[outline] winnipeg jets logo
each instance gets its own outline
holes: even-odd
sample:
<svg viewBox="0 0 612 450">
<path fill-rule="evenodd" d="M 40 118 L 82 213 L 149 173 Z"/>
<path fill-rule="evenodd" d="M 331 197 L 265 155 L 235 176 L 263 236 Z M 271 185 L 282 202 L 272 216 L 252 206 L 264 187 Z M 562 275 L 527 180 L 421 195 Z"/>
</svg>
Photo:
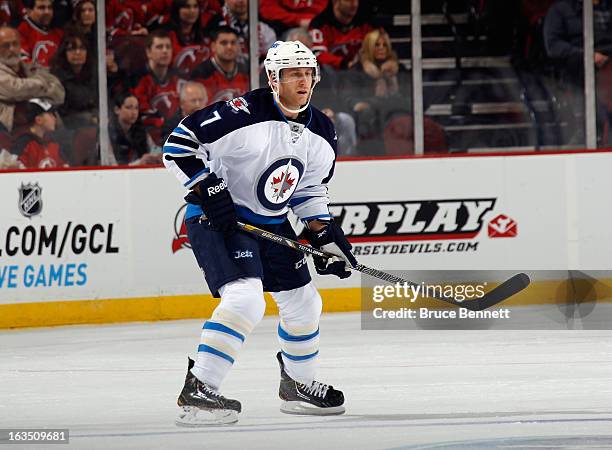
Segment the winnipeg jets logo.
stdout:
<svg viewBox="0 0 612 450">
<path fill-rule="evenodd" d="M 263 207 L 269 210 L 275 211 L 279 211 L 284 208 L 295 191 L 297 187 L 304 170 L 304 165 L 300 160 L 293 158 L 281 158 L 270 165 L 259 177 L 257 185 L 257 197 Z"/>
<path fill-rule="evenodd" d="M 290 164 L 282 165 L 275 170 L 271 172 L 267 178 L 266 185 L 264 189 L 264 194 L 267 200 L 274 205 L 285 204 L 297 187 L 297 181 L 300 176 L 300 172 L 297 168 Z"/>
<path fill-rule="evenodd" d="M 289 174 L 286 175 L 285 172 L 281 172 L 280 176 L 272 178 L 271 188 L 273 192 L 273 199 L 283 199 L 288 190 L 290 190 L 294 185 L 296 180 Z"/>
<path fill-rule="evenodd" d="M 228 106 L 230 106 L 233 110 L 233 112 L 238 113 L 239 111 L 243 111 L 247 113 L 247 114 L 251 114 L 248 108 L 248 104 L 244 98 L 242 97 L 237 97 L 227 101 Z"/>
</svg>

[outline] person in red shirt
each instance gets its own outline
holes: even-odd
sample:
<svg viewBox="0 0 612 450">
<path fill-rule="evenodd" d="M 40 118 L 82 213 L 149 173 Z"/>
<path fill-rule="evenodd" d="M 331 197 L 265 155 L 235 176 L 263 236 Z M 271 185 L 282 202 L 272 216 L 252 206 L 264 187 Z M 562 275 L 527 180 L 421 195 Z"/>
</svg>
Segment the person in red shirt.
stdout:
<svg viewBox="0 0 612 450">
<path fill-rule="evenodd" d="M 27 168 L 38 168 L 42 169 L 68 166 L 61 154 L 60 148 L 58 143 L 49 139 L 48 134 L 53 132 L 56 128 L 57 120 L 53 106 L 47 101 L 39 98 L 35 98 L 28 101 L 26 108 L 26 114 L 29 126 L 20 134 L 16 137 L 11 150 Z"/>
<path fill-rule="evenodd" d="M 50 62 L 58 47 L 63 36 L 63 30 L 58 28 L 49 28 L 53 18 L 53 0 L 24 0 L 23 2 L 26 9 L 26 15 L 22 23 L 18 26 L 18 30 L 23 40 L 21 40 L 23 57 L 27 60 L 38 64 L 44 67 L 48 67 Z"/>
<path fill-rule="evenodd" d="M 108 36 L 111 38 L 122 36 L 143 36 L 148 34 L 148 30 L 144 27 L 145 17 L 144 4 L 136 0 L 106 0 L 105 5 L 105 24 Z"/>
<path fill-rule="evenodd" d="M 171 17 L 170 21 L 168 25 L 170 37 L 172 41 L 173 51 L 174 57 L 173 66 L 181 76 L 189 77 L 191 73 L 201 62 L 210 58 L 210 38 L 204 35 L 202 28 L 199 26 L 200 10 L 199 4 L 197 0 L 174 0 L 172 4 Z"/>
<path fill-rule="evenodd" d="M 203 63 L 195 69 L 192 75 L 192 79 L 203 84 L 207 90 L 208 104 L 223 100 L 230 100 L 243 94 L 249 89 L 249 74 L 247 66 L 238 60 L 240 53 L 240 48 L 238 34 L 233 28 L 222 26 L 212 32 L 212 43 L 213 57 Z"/>
<path fill-rule="evenodd" d="M 328 6 L 328 0 L 261 0 L 259 12 L 263 20 L 267 22 L 275 28 L 277 34 L 281 34 L 290 28 L 299 27 L 307 29 L 312 19 L 321 13 Z"/>
<path fill-rule="evenodd" d="M 148 61 L 146 71 L 132 91 L 137 98 L 145 125 L 160 129 L 165 119 L 172 117 L 178 108 L 180 87 L 185 80 L 181 79 L 170 67 L 172 59 L 172 45 L 171 40 L 167 32 L 163 30 L 156 30 L 147 36 L 146 52 Z"/>
<path fill-rule="evenodd" d="M 363 40 L 367 33 L 373 29 L 372 24 L 368 23 L 363 8 L 360 10 L 359 0 L 332 0 L 330 7 L 311 21 L 309 29 L 313 43 L 313 49 L 320 64 L 330 65 L 336 69 L 350 69 L 357 61 L 357 56 Z"/>
</svg>

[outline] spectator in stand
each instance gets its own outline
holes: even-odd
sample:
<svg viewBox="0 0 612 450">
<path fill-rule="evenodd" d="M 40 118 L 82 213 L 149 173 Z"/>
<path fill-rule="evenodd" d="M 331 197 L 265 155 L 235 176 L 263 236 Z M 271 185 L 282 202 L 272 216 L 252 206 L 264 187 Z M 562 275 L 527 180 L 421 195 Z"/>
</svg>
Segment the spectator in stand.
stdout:
<svg viewBox="0 0 612 450">
<path fill-rule="evenodd" d="M 106 27 L 108 37 L 112 39 L 121 36 L 143 36 L 148 34 L 148 30 L 144 27 L 145 19 L 145 15 L 143 3 L 136 0 L 106 0 L 105 4 L 106 14 Z"/>
<path fill-rule="evenodd" d="M 358 53 L 365 35 L 373 29 L 372 25 L 368 23 L 364 7 L 360 8 L 359 0 L 331 0 L 330 5 L 319 15 L 312 20 L 309 29 L 313 43 L 313 49 L 320 64 L 329 65 L 336 69 L 350 69 L 357 61 Z"/>
<path fill-rule="evenodd" d="M 241 60 L 247 61 L 249 56 L 249 42 L 248 19 L 248 0 L 226 0 L 222 16 L 216 20 L 213 27 L 228 26 L 237 31 L 241 52 Z M 265 58 L 267 51 L 276 40 L 276 34 L 272 28 L 265 23 L 260 21 L 258 25 L 259 53 L 260 61 Z"/>
<path fill-rule="evenodd" d="M 130 82 L 130 78 L 119 66 L 116 60 L 114 50 L 107 47 L 106 52 L 107 86 L 109 97 L 113 97 L 121 92 L 125 91 L 131 86 Z"/>
<path fill-rule="evenodd" d="M 163 30 L 156 30 L 147 36 L 146 48 L 147 62 L 145 70 L 137 85 L 133 89 L 133 94 L 137 97 L 144 124 L 158 130 L 161 134 L 161 127 L 164 121 L 172 117 L 178 108 L 180 85 L 184 82 L 170 67 L 172 59 L 172 42 L 167 32 Z"/>
<path fill-rule="evenodd" d="M 109 135 L 115 158 L 118 164 L 124 165 L 153 164 L 161 163 L 161 154 L 150 154 L 148 148 L 146 131 L 139 117 L 139 107 L 138 100 L 132 93 L 123 93 L 113 98 L 113 112 L 109 126 Z"/>
<path fill-rule="evenodd" d="M 559 0 L 548 9 L 544 24 L 544 39 L 548 56 L 562 68 L 569 76 L 569 80 L 577 84 L 581 87 L 584 74 L 583 65 L 583 47 L 582 0 Z M 594 63 L 597 68 L 603 67 L 608 61 L 612 53 L 612 31 L 610 19 L 610 9 L 607 1 L 601 0 L 594 0 L 594 20 L 595 46 Z"/>
<path fill-rule="evenodd" d="M 174 116 L 165 122 L 162 131 L 162 141 L 165 141 L 170 134 L 178 125 L 183 118 L 196 111 L 205 107 L 208 103 L 206 90 L 202 84 L 194 81 L 188 81 L 182 85 L 180 93 L 180 105 L 179 109 Z"/>
<path fill-rule="evenodd" d="M 169 33 L 172 42 L 174 58 L 173 66 L 181 76 L 188 78 L 196 67 L 203 61 L 209 59 L 210 55 L 210 39 L 204 36 L 203 31 L 199 24 L 200 12 L 200 8 L 197 0 L 174 0 L 172 4 L 171 19 L 168 25 Z"/>
<path fill-rule="evenodd" d="M 322 12 L 328 6 L 328 0 L 261 0 L 259 9 L 261 17 L 272 26 L 279 35 L 291 28 L 300 27 L 306 29 L 309 27 L 311 20 Z"/>
<path fill-rule="evenodd" d="M 96 54 L 97 46 L 96 13 L 96 6 L 94 0 L 78 0 L 74 7 L 72 19 L 66 28 L 71 32 L 75 32 L 84 36 L 88 49 Z"/>
<path fill-rule="evenodd" d="M 8 26 L 0 26 L 0 122 L 9 133 L 19 127 L 26 124 L 25 115 L 25 102 L 34 97 L 44 98 L 54 105 L 59 105 L 63 103 L 65 94 L 64 88 L 56 77 L 50 74 L 47 69 L 21 61 L 19 56 L 21 46 L 19 33 L 16 29 Z"/>
<path fill-rule="evenodd" d="M 82 35 L 75 32 L 68 32 L 64 37 L 51 63 L 51 72 L 61 81 L 66 93 L 64 104 L 59 107 L 59 112 L 65 127 L 70 130 L 82 127 L 96 125 L 98 120 L 98 95 L 97 72 L 93 53 L 88 49 L 86 38 Z"/>
<path fill-rule="evenodd" d="M 584 87 L 583 44 L 583 23 L 582 0 L 559 0 L 548 9 L 544 24 L 544 41 L 547 53 L 559 71 L 562 81 L 568 82 L 572 87 L 573 104 L 577 105 L 582 104 Z M 612 67 L 609 63 L 612 52 L 612 24 L 610 8 L 611 4 L 606 0 L 593 0 L 594 50 L 594 64 L 597 71 L 597 91 L 598 139 L 601 143 L 603 136 L 602 131 L 609 128 L 612 100 Z M 606 147 L 612 142 L 605 142 Z"/>
<path fill-rule="evenodd" d="M 346 99 L 348 107 L 355 118 L 360 142 L 360 149 L 369 154 L 381 153 L 384 149 L 383 136 L 383 129 L 388 121 L 395 114 L 411 114 L 410 95 L 410 82 L 409 74 L 399 63 L 397 55 L 392 49 L 390 39 L 387 33 L 380 28 L 369 32 L 365 37 L 358 55 L 359 59 L 348 73 L 346 85 L 350 86 L 342 96 Z"/>
<path fill-rule="evenodd" d="M 58 28 L 49 28 L 53 18 L 53 0 L 23 0 L 23 3 L 26 8 L 26 15 L 22 23 L 19 25 L 18 30 L 21 36 L 22 51 L 27 61 L 34 62 L 44 67 L 48 66 L 59 45 L 63 35 L 63 30 Z"/>
<path fill-rule="evenodd" d="M 203 84 L 207 90 L 208 104 L 223 100 L 229 100 L 239 96 L 249 90 L 249 73 L 248 68 L 243 62 L 239 61 L 240 50 L 237 32 L 232 28 L 224 26 L 214 30 L 212 34 L 212 43 L 213 57 L 203 63 L 195 69 L 192 75 L 192 79 Z"/>
<path fill-rule="evenodd" d="M 38 98 L 34 98 L 27 102 L 25 111 L 28 127 L 16 136 L 11 150 L 13 154 L 18 155 L 20 160 L 26 168 L 37 168 L 42 169 L 68 166 L 65 161 L 60 151 L 60 147 L 58 143 L 50 139 L 50 134 L 55 131 L 57 123 L 57 119 L 53 105 L 46 100 Z"/>
<path fill-rule="evenodd" d="M 359 60 L 353 67 L 351 71 L 352 77 L 351 93 L 364 99 L 351 106 L 352 111 L 358 111 L 367 108 L 369 104 L 378 103 L 385 105 L 395 101 L 408 104 L 405 96 L 409 95 L 408 87 L 408 80 L 401 76 L 407 73 L 403 67 L 400 74 L 400 66 L 397 55 L 392 49 L 389 36 L 383 29 L 376 29 L 366 35 L 359 53 Z M 399 77 L 402 77 L 404 92 L 400 93 Z"/>
</svg>

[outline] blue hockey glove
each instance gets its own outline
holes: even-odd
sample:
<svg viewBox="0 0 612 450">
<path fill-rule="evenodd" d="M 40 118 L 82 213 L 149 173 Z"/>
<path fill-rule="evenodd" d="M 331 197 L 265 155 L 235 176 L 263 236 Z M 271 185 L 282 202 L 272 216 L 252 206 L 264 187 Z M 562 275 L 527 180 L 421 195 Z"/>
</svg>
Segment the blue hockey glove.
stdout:
<svg viewBox="0 0 612 450">
<path fill-rule="evenodd" d="M 340 227 L 336 225 L 334 221 L 330 221 L 324 228 L 316 232 L 306 229 L 306 235 L 307 239 L 314 247 L 332 254 L 337 255 L 332 258 L 313 257 L 315 268 L 318 274 L 322 275 L 326 275 L 330 274 L 335 275 L 342 279 L 350 276 L 351 272 L 347 267 L 347 263 L 351 267 L 357 265 L 357 261 L 351 252 L 352 245 L 349 243 Z"/>
<path fill-rule="evenodd" d="M 185 198 L 187 202 L 201 206 L 212 230 L 225 232 L 234 230 L 236 226 L 237 218 L 234 204 L 226 183 L 224 179 L 217 177 L 213 172 L 202 181 L 197 184 L 197 189 L 194 188 Z"/>
</svg>

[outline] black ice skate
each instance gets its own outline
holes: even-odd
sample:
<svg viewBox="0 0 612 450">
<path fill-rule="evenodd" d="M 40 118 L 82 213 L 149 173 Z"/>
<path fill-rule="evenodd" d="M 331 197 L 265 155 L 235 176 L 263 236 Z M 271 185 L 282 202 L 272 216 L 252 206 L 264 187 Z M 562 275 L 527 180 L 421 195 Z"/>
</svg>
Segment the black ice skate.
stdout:
<svg viewBox="0 0 612 450">
<path fill-rule="evenodd" d="M 280 351 L 277 356 L 281 371 L 281 378 L 279 390 L 279 396 L 283 401 L 280 408 L 281 412 L 289 414 L 312 415 L 336 415 L 345 413 L 343 393 L 332 386 L 315 381 L 308 385 L 295 381 L 286 373 Z"/>
<path fill-rule="evenodd" d="M 194 365 L 194 361 L 190 357 L 188 360 L 188 369 L 184 386 L 178 398 L 177 403 L 180 408 L 178 416 L 176 420 L 176 424 L 182 426 L 200 426 L 224 424 L 229 424 L 237 422 L 238 418 L 237 414 L 241 412 L 241 405 L 239 401 L 225 398 L 214 389 L 205 383 L 203 383 L 199 380 L 191 373 L 191 369 Z"/>
</svg>

